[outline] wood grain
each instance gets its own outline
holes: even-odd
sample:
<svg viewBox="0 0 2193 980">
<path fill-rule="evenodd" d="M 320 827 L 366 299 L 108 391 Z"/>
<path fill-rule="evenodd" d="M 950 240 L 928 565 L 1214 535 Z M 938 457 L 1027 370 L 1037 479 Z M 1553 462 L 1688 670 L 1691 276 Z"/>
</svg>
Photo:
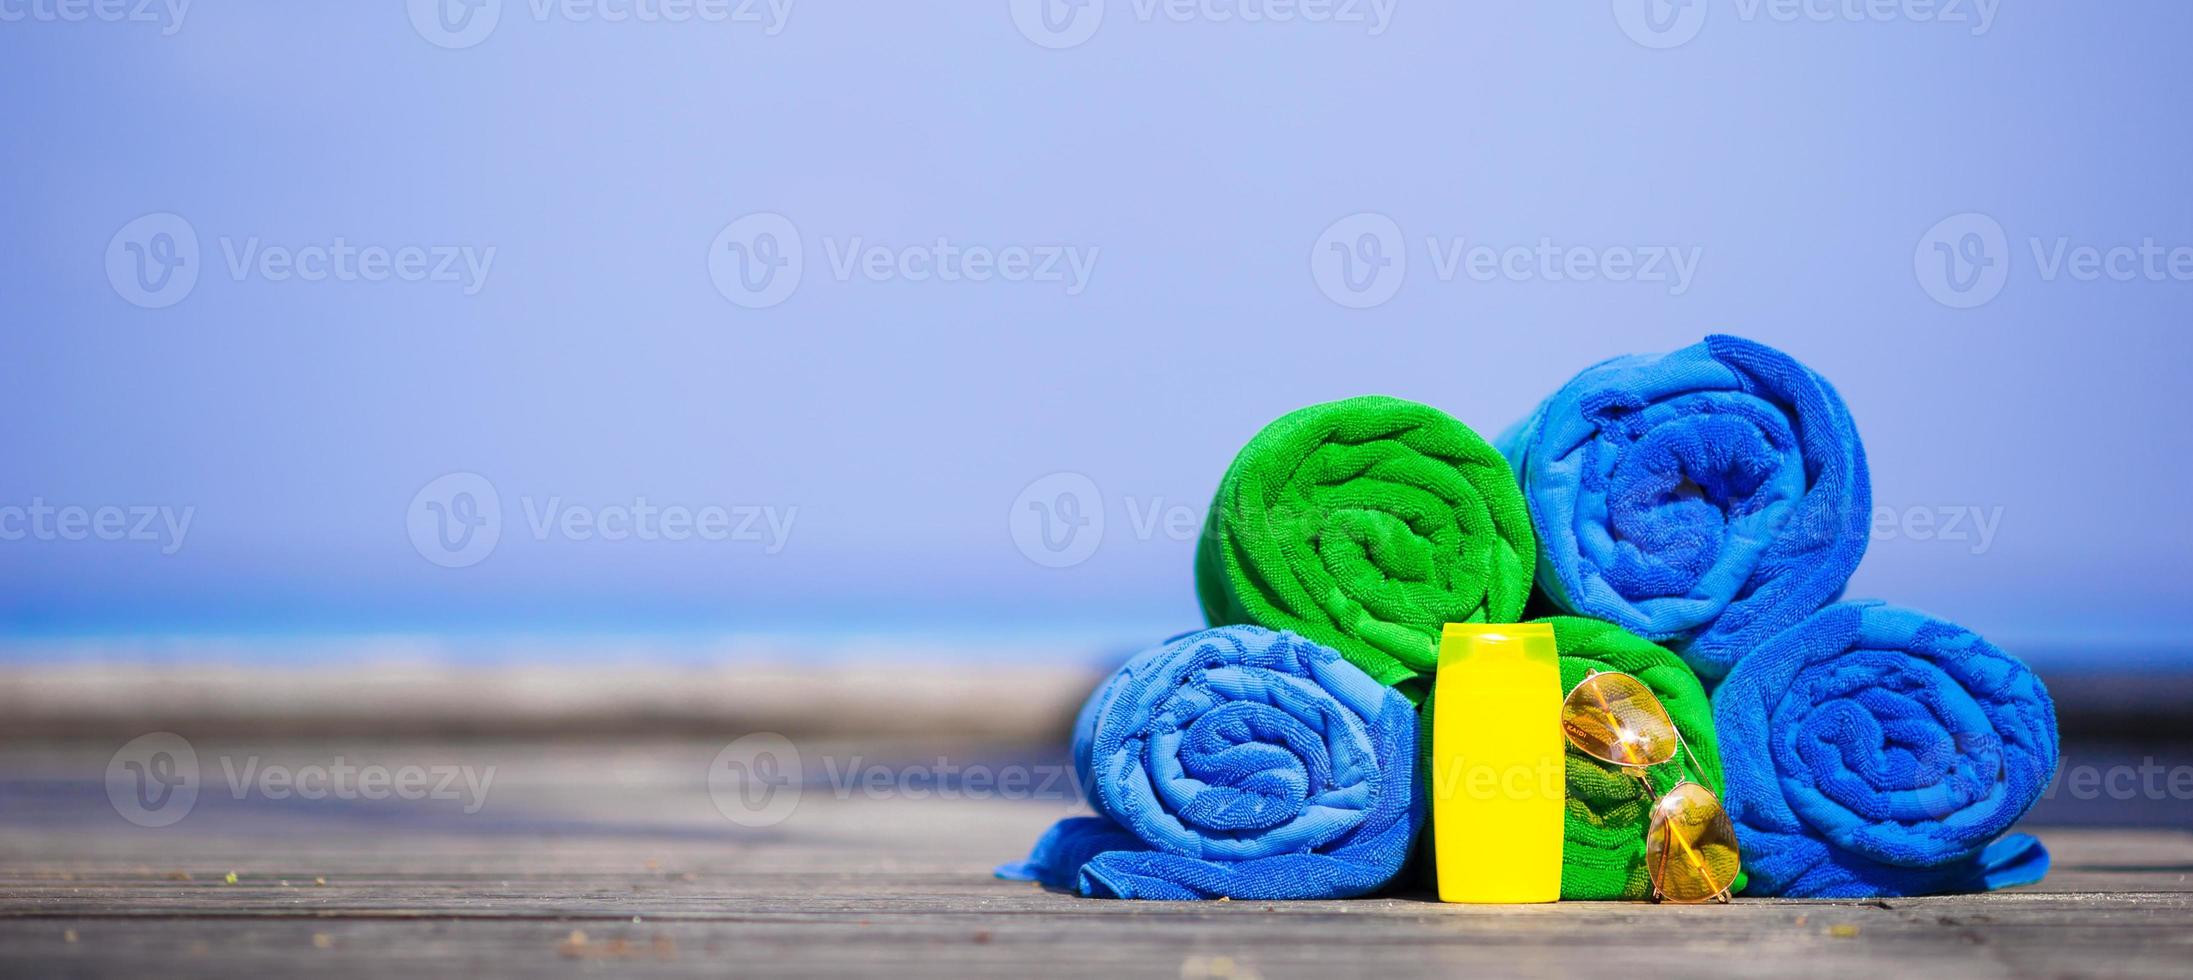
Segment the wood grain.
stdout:
<svg viewBox="0 0 2193 980">
<path fill-rule="evenodd" d="M 1447 907 L 1415 894 L 1344 902 L 1125 903 L 1084 900 L 990 877 L 991 865 L 1019 856 L 1051 819 L 1077 810 L 1070 785 L 1002 800 L 993 793 L 864 791 L 846 775 L 958 765 L 1055 765 L 1057 760 L 975 744 L 802 744 L 798 807 L 779 824 L 748 828 L 725 819 L 708 792 L 707 774 L 721 741 L 542 741 L 194 743 L 205 781 L 188 816 L 165 828 L 132 826 L 108 802 L 103 776 L 117 743 L 56 742 L 0 749 L 0 975 L 342 976 L 405 973 L 531 976 L 633 971 L 696 976 L 985 975 L 1225 977 L 1551 975 L 2183 976 L 2193 949 L 2193 835 L 2179 829 L 2040 829 L 2058 863 L 2043 885 L 1994 895 L 1859 902 L 1740 901 L 1722 908 L 1584 902 L 1534 907 Z M 328 766 L 338 754 L 351 766 L 496 767 L 488 793 L 469 814 L 469 800 L 272 799 L 252 782 L 238 799 L 223 768 Z"/>
</svg>

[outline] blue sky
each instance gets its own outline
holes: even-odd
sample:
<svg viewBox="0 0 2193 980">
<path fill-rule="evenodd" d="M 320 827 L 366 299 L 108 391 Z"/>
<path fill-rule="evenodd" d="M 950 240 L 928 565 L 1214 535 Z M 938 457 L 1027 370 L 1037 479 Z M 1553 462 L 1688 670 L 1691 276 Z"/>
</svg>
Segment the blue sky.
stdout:
<svg viewBox="0 0 2193 980">
<path fill-rule="evenodd" d="M 2193 343 L 2193 196 L 2184 192 L 2193 9 L 2182 3 L 2014 4 L 1803 5 L 1704 0 L 1651 13 L 1635 3 L 1194 3 L 1013 4 L 504 2 L 474 9 L 416 4 L 178 3 L 118 22 L 40 1 L 0 26 L 0 74 L 7 82 L 0 276 L 14 348 L 1 371 L 0 545 L 0 633 L 917 629 L 951 636 L 1054 629 L 1151 639 L 1193 622 L 1192 530 L 1231 453 L 1264 422 L 1306 403 L 1376 391 L 1433 403 L 1490 435 L 1590 361 L 1733 331 L 1788 349 L 1834 380 L 1858 417 L 1885 522 L 1851 591 L 1940 612 L 2008 642 L 2168 646 L 2186 596 L 2188 425 L 2176 401 Z M 1032 499 L 1057 500 L 1058 473 L 1085 479 L 1105 527 L 1071 564 L 1015 529 Z M 463 536 L 493 497 L 495 540 Z"/>
</svg>

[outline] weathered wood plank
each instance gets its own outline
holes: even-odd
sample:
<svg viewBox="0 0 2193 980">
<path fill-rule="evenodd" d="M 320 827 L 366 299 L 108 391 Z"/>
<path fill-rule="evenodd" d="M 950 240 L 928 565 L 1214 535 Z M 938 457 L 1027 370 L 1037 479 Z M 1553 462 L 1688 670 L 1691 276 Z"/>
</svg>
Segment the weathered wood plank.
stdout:
<svg viewBox="0 0 2193 980">
<path fill-rule="evenodd" d="M 628 742 L 198 744 L 202 766 L 216 770 L 189 816 L 166 828 L 133 827 L 108 804 L 101 778 L 113 745 L 54 744 L 0 750 L 0 975 L 239 975 L 275 971 L 340 977 L 412 970 L 534 976 L 635 969 L 678 975 L 984 974 L 1254 976 L 1605 973 L 1612 958 L 1627 972 L 1750 975 L 1931 972 L 1946 977 L 2005 975 L 2180 975 L 2193 947 L 2193 834 L 2173 829 L 2043 829 L 2058 868 L 2042 886 L 1994 895 L 1865 902 L 1750 902 L 1702 909 L 1605 902 L 1518 908 L 1445 906 L 1416 895 L 1343 902 L 1120 903 L 1083 900 L 989 877 L 990 865 L 1018 855 L 1049 821 L 1076 808 L 1069 792 L 1034 800 L 873 798 L 814 781 L 785 822 L 757 830 L 726 821 L 708 795 L 704 774 L 717 742 Z M 491 792 L 471 813 L 458 801 L 272 800 L 253 785 L 237 800 L 217 771 L 224 757 L 293 768 L 339 755 L 356 764 L 497 765 Z M 803 746 L 809 759 L 993 758 L 996 752 L 963 745 L 918 751 L 906 747 Z"/>
</svg>

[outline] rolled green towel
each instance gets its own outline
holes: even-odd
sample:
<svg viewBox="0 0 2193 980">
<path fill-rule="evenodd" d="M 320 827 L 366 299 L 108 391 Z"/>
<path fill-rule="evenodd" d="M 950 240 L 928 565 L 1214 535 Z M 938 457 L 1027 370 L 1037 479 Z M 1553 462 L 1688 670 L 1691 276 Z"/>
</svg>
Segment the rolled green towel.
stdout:
<svg viewBox="0 0 2193 980">
<path fill-rule="evenodd" d="M 1467 426 L 1432 407 L 1391 397 L 1365 396 L 1303 408 L 1270 424 L 1245 446 L 1222 478 L 1198 548 L 1196 580 L 1203 609 L 1210 625 L 1252 624 L 1295 632 L 1336 650 L 1373 677 L 1420 701 L 1436 664 L 1440 628 L 1448 622 L 1512 622 L 1520 616 L 1531 585 L 1537 549 L 1527 510 L 1510 467 L 1496 451 Z"/>
<path fill-rule="evenodd" d="M 1548 623 L 1554 630 L 1564 695 L 1593 670 L 1622 672 L 1638 678 L 1660 699 L 1690 751 L 1648 771 L 1656 792 L 1649 799 L 1637 779 L 1570 746 L 1565 756 L 1565 808 L 1561 897 L 1565 900 L 1643 900 L 1652 894 L 1644 853 L 1651 804 L 1683 778 L 1708 786 L 1719 797 L 1724 786 L 1710 703 L 1695 673 L 1675 654 L 1607 622 L 1579 617 L 1550 617 L 1532 621 Z M 1420 747 L 1428 754 L 1435 703 L 1427 700 L 1419 714 Z M 1430 881 L 1432 853 L 1426 845 L 1423 875 Z M 1434 772 L 1429 758 L 1421 759 L 1420 771 Z"/>
</svg>

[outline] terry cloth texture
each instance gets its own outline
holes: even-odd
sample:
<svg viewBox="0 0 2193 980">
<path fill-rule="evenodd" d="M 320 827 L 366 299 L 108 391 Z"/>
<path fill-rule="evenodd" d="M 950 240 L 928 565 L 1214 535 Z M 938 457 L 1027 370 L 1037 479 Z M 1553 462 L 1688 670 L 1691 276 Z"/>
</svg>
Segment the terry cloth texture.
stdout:
<svg viewBox="0 0 2193 980">
<path fill-rule="evenodd" d="M 1540 545 L 1536 584 L 1558 611 L 1607 620 L 1677 651 L 1709 686 L 1725 674 L 1740 656 L 1838 596 L 1863 555 L 1871 520 L 1870 484 L 1863 449 L 1844 402 L 1824 379 L 1782 352 L 1739 337 L 1715 336 L 1669 354 L 1621 356 L 1584 370 L 1497 441 L 1523 488 Z"/>
<path fill-rule="evenodd" d="M 2053 776 L 2059 753 L 2054 707 L 2042 683 L 2020 662 L 1966 629 L 1912 611 L 1869 601 L 1832 605 L 1786 631 L 1738 663 L 1712 697 L 1729 782 L 1725 801 L 1736 824 L 1751 894 L 1794 897 L 1885 897 L 1978 891 L 2038 881 L 2049 867 L 2046 850 L 2030 835 L 2003 833 L 2035 803 Z"/>
<path fill-rule="evenodd" d="M 1432 407 L 1391 397 L 1365 396 L 1304 408 L 1271 423 L 1245 446 L 1221 479 L 1197 552 L 1197 590 L 1209 624 L 1251 624 L 1296 632 L 1335 649 L 1382 684 L 1401 685 L 1411 700 L 1420 699 L 1436 666 L 1438 638 L 1445 622 L 1515 622 L 1529 595 L 1535 551 L 1530 521 L 1513 474 L 1495 451 L 1470 428 Z"/>
<path fill-rule="evenodd" d="M 997 868 L 1000 877 L 1033 881 L 1095 897 L 1162 899 L 1315 899 L 1357 896 L 1385 885 L 1403 869 L 1423 811 L 1416 789 L 1415 709 L 1397 692 L 1379 684 L 1334 651 L 1296 635 L 1236 625 L 1189 634 L 1136 656 L 1093 695 L 1078 717 L 1072 752 L 1086 796 L 1100 816 L 1068 818 L 1048 830 L 1027 860 Z"/>
<path fill-rule="evenodd" d="M 1711 703 L 1694 673 L 1673 653 L 1608 623 L 1579 617 L 1550 617 L 1536 621 L 1551 624 L 1555 635 L 1563 694 L 1572 689 L 1592 670 L 1626 673 L 1639 679 L 1659 698 L 1691 753 L 1647 770 L 1654 789 L 1649 797 L 1639 780 L 1570 746 L 1563 761 L 1566 793 L 1561 898 L 1565 900 L 1641 900 L 1651 896 L 1650 878 L 1644 859 L 1650 808 L 1657 798 L 1685 778 L 1721 793 L 1723 776 L 1713 725 Z M 1424 705 L 1419 745 L 1428 753 L 1435 700 Z M 1426 773 L 1435 773 L 1427 759 L 1419 765 Z"/>
</svg>

